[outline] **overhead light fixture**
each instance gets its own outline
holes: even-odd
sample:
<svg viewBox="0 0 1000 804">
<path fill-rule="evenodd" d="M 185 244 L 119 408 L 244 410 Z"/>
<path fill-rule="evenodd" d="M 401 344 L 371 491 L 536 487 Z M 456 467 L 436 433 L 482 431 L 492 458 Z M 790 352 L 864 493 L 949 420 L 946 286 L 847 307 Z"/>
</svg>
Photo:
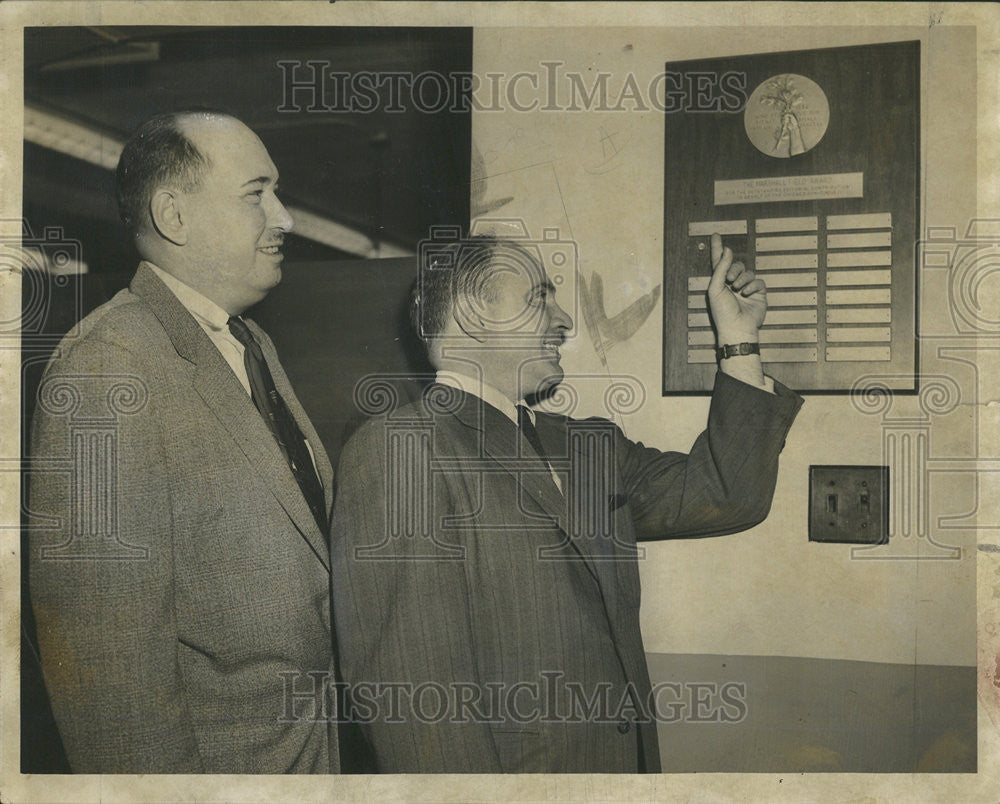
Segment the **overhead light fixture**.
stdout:
<svg viewBox="0 0 1000 804">
<path fill-rule="evenodd" d="M 412 256 L 412 252 L 386 243 L 375 244 L 371 239 L 362 233 L 321 216 L 293 206 L 285 207 L 293 220 L 294 226 L 291 233 L 346 252 L 369 258 L 382 258 Z"/>
<path fill-rule="evenodd" d="M 24 139 L 39 145 L 107 169 L 115 169 L 124 144 L 93 129 L 27 104 L 24 108 Z"/>
<path fill-rule="evenodd" d="M 97 53 L 78 57 L 70 57 L 42 65 L 38 70 L 42 73 L 51 73 L 78 69 L 99 68 L 105 68 L 111 65 L 154 62 L 160 59 L 160 42 L 133 42 L 123 43 L 119 46 L 106 48 Z"/>
<path fill-rule="evenodd" d="M 86 126 L 26 103 L 24 109 L 24 140 L 110 170 L 116 168 L 124 143 Z M 382 258 L 412 256 L 414 252 L 386 243 L 375 244 L 373 240 L 363 233 L 317 214 L 292 206 L 285 206 L 294 221 L 294 234 L 341 251 L 366 258 Z"/>
</svg>

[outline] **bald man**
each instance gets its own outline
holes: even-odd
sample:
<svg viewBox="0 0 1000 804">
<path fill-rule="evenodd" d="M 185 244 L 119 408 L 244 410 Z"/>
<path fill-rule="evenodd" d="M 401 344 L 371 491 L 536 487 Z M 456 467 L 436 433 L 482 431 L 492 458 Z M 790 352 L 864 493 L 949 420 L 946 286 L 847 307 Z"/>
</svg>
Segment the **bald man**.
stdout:
<svg viewBox="0 0 1000 804">
<path fill-rule="evenodd" d="M 538 257 L 515 241 L 480 235 L 427 252 L 411 301 L 411 317 L 438 375 L 419 400 L 386 410 L 359 429 L 341 453 L 337 502 L 331 532 L 339 668 L 381 773 L 627 773 L 660 771 L 657 719 L 669 717 L 650 682 L 640 628 L 639 541 L 728 535 L 748 528 L 766 518 L 775 489 L 779 454 L 802 399 L 763 373 L 756 342 L 766 309 L 765 284 L 712 237 L 713 274 L 707 294 L 722 352 L 706 429 L 688 453 L 664 452 L 630 440 L 611 421 L 532 412 L 523 401 L 554 390 L 563 380 L 560 349 L 573 325 Z"/>
<path fill-rule="evenodd" d="M 263 144 L 246 125 L 228 115 L 194 112 L 162 115 L 142 124 L 123 149 L 115 178 L 120 213 L 143 259 L 129 287 L 85 318 L 58 348 L 40 387 L 31 452 L 40 465 L 51 459 L 73 467 L 70 472 L 36 472 L 30 482 L 30 583 L 46 683 L 71 767 L 85 773 L 329 773 L 340 769 L 333 718 L 328 536 L 333 483 L 332 467 L 264 332 L 241 314 L 280 282 L 283 240 L 293 221 L 276 196 L 278 173 Z"/>
</svg>

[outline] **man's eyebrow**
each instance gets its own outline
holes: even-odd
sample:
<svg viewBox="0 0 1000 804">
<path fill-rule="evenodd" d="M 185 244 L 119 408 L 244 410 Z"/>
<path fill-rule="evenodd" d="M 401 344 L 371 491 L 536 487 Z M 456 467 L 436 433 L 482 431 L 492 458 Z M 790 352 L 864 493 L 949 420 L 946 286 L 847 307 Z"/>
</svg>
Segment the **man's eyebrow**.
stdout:
<svg viewBox="0 0 1000 804">
<path fill-rule="evenodd" d="M 265 184 L 271 183 L 278 184 L 278 177 L 263 176 L 259 176 L 244 183 L 240 188 L 257 183 L 267 185 Z"/>
</svg>

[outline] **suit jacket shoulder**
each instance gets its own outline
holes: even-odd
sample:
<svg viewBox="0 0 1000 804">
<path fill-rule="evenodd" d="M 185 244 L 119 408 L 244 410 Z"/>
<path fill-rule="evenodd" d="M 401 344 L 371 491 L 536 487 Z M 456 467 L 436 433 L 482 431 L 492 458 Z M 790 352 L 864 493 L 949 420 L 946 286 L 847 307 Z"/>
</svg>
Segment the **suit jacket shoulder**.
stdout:
<svg viewBox="0 0 1000 804">
<path fill-rule="evenodd" d="M 148 354 L 146 350 L 151 343 L 158 342 L 169 346 L 169 341 L 152 310 L 141 298 L 127 288 L 120 291 L 111 299 L 88 314 L 63 337 L 53 355 L 51 363 L 70 363 L 83 346 L 92 348 L 95 344 L 105 344 L 117 347 L 141 357 Z"/>
</svg>

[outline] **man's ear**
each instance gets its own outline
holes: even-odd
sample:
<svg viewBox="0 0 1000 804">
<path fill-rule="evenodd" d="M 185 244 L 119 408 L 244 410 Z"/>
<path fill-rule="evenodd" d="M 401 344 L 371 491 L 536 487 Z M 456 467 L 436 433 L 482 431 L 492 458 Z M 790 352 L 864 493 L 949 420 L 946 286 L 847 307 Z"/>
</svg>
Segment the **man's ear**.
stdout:
<svg viewBox="0 0 1000 804">
<path fill-rule="evenodd" d="M 188 239 L 188 233 L 185 219 L 181 209 L 181 201 L 176 192 L 166 188 L 161 188 L 154 193 L 150 201 L 149 213 L 154 229 L 163 237 L 176 245 L 185 245 Z"/>
</svg>

